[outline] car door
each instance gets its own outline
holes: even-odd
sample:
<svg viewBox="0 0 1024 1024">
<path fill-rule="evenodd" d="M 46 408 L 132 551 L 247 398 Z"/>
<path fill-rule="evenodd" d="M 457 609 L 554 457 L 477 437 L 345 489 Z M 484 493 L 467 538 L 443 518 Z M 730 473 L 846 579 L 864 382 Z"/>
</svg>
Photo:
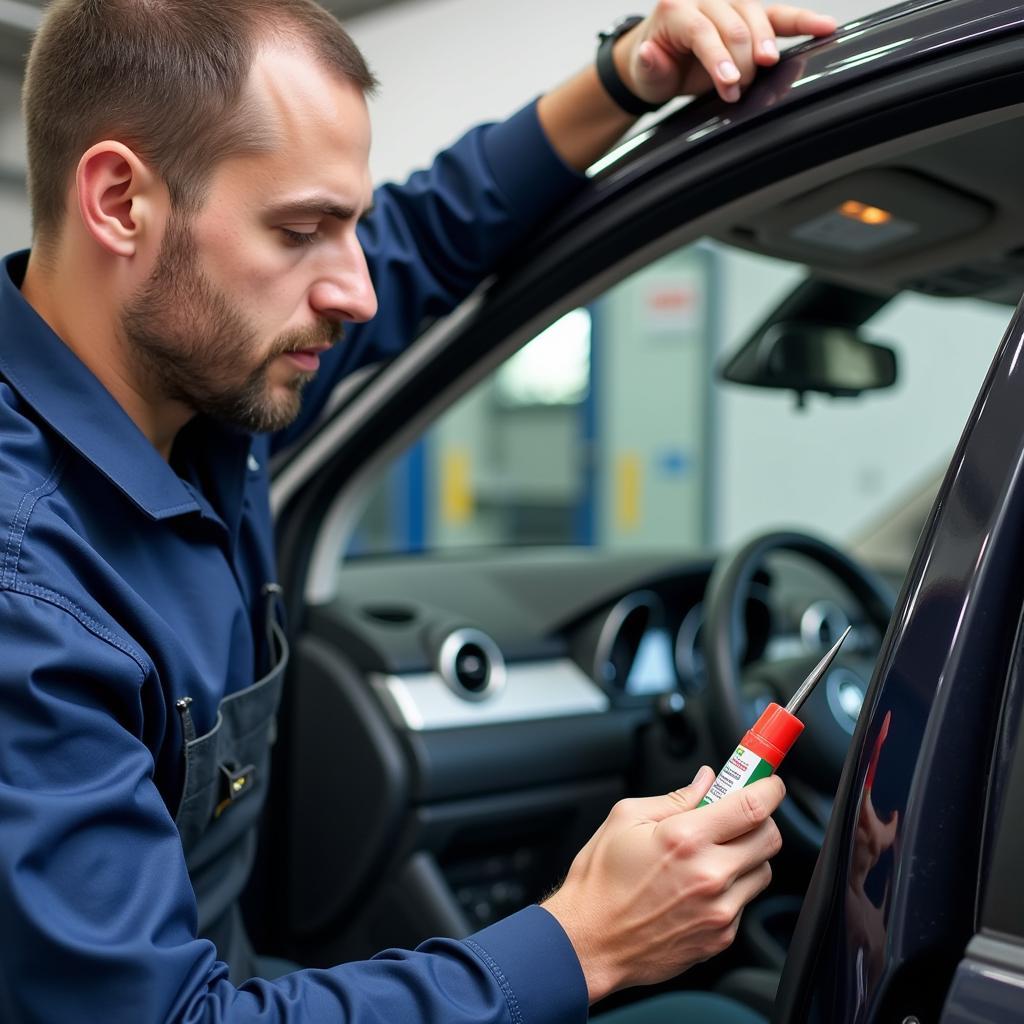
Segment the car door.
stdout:
<svg viewBox="0 0 1024 1024">
<path fill-rule="evenodd" d="M 752 92 L 749 105 L 729 113 L 709 101 L 686 109 L 611 161 L 580 200 L 549 233 L 513 260 L 498 280 L 351 397 L 279 474 L 274 495 L 281 531 L 282 572 L 297 629 L 310 628 L 304 604 L 322 600 L 354 521 L 361 490 L 376 468 L 482 375 L 552 321 L 638 266 L 700 234 L 705 221 L 729 208 L 799 193 L 799 176 L 845 160 L 868 160 L 872 153 L 960 121 L 971 124 L 1020 117 L 1024 80 L 1019 69 L 1019 18 L 1013 5 L 914 5 L 911 21 L 887 20 L 844 51 L 803 50 Z M 1020 611 L 1013 566 L 1019 565 L 1017 471 L 1021 449 L 1017 369 L 1020 318 L 1011 327 L 948 477 L 910 575 L 854 740 L 826 844 L 791 956 L 777 1020 L 854 1021 L 937 1013 L 967 940 L 974 934 L 983 817 L 976 794 L 986 791 L 985 777 L 1009 659 L 1007 638 Z M 880 857 L 872 884 L 890 893 L 882 934 L 854 949 L 848 938 L 850 867 L 869 774 L 875 791 L 901 816 L 901 846 Z M 956 755 L 953 768 L 939 757 L 940 748 Z M 866 973 L 865 954 L 882 958 Z"/>
<path fill-rule="evenodd" d="M 987 835 L 992 839 L 981 888 L 984 901 L 978 931 L 968 944 L 957 970 L 941 1018 L 941 1024 L 1018 1024 L 1024 1020 L 1024 889 L 1019 882 L 1024 856 L 1024 738 L 1021 708 L 1023 695 L 1020 636 L 1003 711 L 1003 718 L 993 754 Z"/>
<path fill-rule="evenodd" d="M 984 917 L 999 931 L 1020 926 L 1020 919 L 1005 901 L 1007 861 L 1020 847 L 1006 780 L 1010 762 L 1003 710 L 1012 718 L 1020 697 L 1012 665 L 1022 601 L 1018 567 L 1024 554 L 1022 465 L 1024 461 L 1024 417 L 1020 400 L 1024 319 L 1019 308 L 1005 336 L 941 488 L 900 595 L 844 771 L 831 823 L 800 917 L 774 1013 L 774 1021 L 922 1021 L 937 1020 L 957 966 L 972 938 L 974 953 L 958 974 L 960 998 L 971 999 L 970 980 L 991 970 L 969 960 L 979 950 L 1012 948 L 1012 939 L 975 938 L 982 897 L 989 895 Z M 989 876 L 988 838 L 1004 791 L 1007 795 L 992 864 L 1004 872 Z"/>
</svg>

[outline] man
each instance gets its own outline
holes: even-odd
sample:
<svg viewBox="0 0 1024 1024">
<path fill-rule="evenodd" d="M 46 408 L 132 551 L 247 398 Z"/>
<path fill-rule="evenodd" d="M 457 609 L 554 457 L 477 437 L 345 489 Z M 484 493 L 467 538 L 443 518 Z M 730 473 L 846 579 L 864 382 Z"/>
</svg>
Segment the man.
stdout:
<svg viewBox="0 0 1024 1024">
<path fill-rule="evenodd" d="M 424 318 L 447 312 L 516 240 L 577 186 L 580 171 L 620 136 L 642 106 L 713 85 L 728 101 L 776 54 L 775 34 L 825 33 L 832 22 L 801 11 L 714 0 L 664 0 L 650 17 L 608 41 L 601 75 L 590 68 L 505 123 L 472 132 L 405 187 L 369 191 L 367 94 L 374 81 L 348 35 L 311 0 L 56 0 L 32 49 L 25 88 L 34 249 L 8 258 L 0 282 L 0 616 L 5 642 L 0 684 L 0 1019 L 11 1022 L 320 1021 L 567 1022 L 585 1020 L 588 1004 L 617 989 L 666 979 L 729 945 L 743 906 L 766 886 L 780 838 L 769 817 L 784 789 L 769 779 L 712 808 L 693 810 L 710 783 L 709 769 L 677 794 L 619 804 L 578 857 L 558 894 L 464 941 L 434 940 L 414 952 L 390 951 L 372 961 L 263 979 L 236 908 L 251 862 L 287 648 L 276 616 L 266 463 L 272 446 L 300 435 L 343 373 L 406 344 Z"/>
</svg>

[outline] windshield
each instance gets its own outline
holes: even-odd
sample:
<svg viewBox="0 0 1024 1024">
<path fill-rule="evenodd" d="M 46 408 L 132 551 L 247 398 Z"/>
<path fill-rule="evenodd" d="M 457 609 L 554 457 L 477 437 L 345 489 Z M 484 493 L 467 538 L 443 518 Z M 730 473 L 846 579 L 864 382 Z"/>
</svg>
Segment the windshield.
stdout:
<svg viewBox="0 0 1024 1024">
<path fill-rule="evenodd" d="M 380 479 L 347 556 L 571 544 L 609 550 L 711 551 L 767 529 L 800 527 L 846 547 L 860 543 L 873 560 L 896 572 L 906 567 L 934 494 L 1012 311 L 998 303 L 903 293 L 885 302 L 858 333 L 895 351 L 898 373 L 894 386 L 848 398 L 809 393 L 802 403 L 792 391 L 763 389 L 721 381 L 715 372 L 809 274 L 805 267 L 706 240 L 670 254 L 621 282 L 591 304 L 560 319 L 454 404 Z"/>
</svg>

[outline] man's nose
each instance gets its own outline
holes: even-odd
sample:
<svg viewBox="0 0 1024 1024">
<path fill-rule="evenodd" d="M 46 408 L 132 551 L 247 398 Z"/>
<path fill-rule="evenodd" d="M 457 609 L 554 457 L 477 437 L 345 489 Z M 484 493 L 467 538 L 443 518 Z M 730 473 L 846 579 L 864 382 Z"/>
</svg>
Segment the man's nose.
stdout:
<svg viewBox="0 0 1024 1024">
<path fill-rule="evenodd" d="M 335 322 L 364 322 L 371 319 L 377 312 L 378 304 L 375 291 L 362 250 L 357 246 L 356 251 L 348 253 L 343 265 L 325 272 L 314 284 L 310 292 L 310 304 L 318 315 Z"/>
</svg>

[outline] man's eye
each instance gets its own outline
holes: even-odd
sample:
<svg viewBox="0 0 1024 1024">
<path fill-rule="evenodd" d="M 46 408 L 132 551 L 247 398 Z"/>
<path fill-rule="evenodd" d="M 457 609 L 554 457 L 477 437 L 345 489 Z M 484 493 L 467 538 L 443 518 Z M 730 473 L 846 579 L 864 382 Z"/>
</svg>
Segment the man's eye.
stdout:
<svg viewBox="0 0 1024 1024">
<path fill-rule="evenodd" d="M 299 246 L 313 244 L 319 237 L 319 230 L 314 230 L 313 232 L 305 233 L 282 227 L 281 230 L 284 236 L 290 245 Z"/>
</svg>

